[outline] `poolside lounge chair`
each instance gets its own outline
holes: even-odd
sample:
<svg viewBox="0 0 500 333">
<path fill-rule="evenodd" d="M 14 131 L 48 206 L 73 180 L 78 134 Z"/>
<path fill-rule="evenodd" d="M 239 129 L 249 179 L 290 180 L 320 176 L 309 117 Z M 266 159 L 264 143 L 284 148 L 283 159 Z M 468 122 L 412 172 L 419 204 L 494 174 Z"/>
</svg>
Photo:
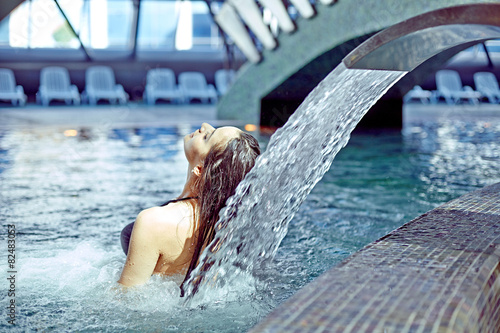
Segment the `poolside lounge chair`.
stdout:
<svg viewBox="0 0 500 333">
<path fill-rule="evenodd" d="M 412 90 L 411 90 L 403 97 L 403 101 L 406 103 L 412 102 L 414 100 L 420 100 L 422 103 L 427 104 L 432 101 L 434 101 L 434 97 L 432 92 L 427 90 L 423 90 L 419 85 L 415 85 Z"/>
<path fill-rule="evenodd" d="M 69 74 L 66 68 L 55 66 L 46 67 L 41 70 L 40 79 L 40 86 L 37 95 L 37 101 L 42 103 L 43 106 L 48 106 L 51 100 L 64 100 L 68 106 L 72 102 L 76 105 L 80 105 L 80 95 L 77 87 L 71 84 Z"/>
<path fill-rule="evenodd" d="M 177 86 L 175 80 L 175 74 L 171 69 L 165 68 L 150 69 L 147 74 L 147 81 L 144 93 L 142 98 L 150 105 L 154 105 L 158 99 L 163 99 L 173 101 L 182 101 L 183 97 L 181 91 Z"/>
<path fill-rule="evenodd" d="M 20 85 L 16 85 L 15 77 L 13 71 L 9 69 L 0 69 L 0 100 L 10 100 L 13 105 L 17 105 L 22 106 L 26 104 L 27 97 L 24 93 L 24 88 Z"/>
<path fill-rule="evenodd" d="M 468 100 L 470 103 L 475 104 L 479 103 L 479 99 L 481 98 L 481 93 L 474 91 L 471 87 L 467 86 L 463 87 L 462 82 L 459 75 L 457 71 L 451 70 L 439 70 L 436 74 L 436 82 L 437 88 L 436 95 L 436 99 L 439 100 L 440 96 L 444 98 L 447 104 L 454 104 L 459 102 L 463 100 Z"/>
<path fill-rule="evenodd" d="M 204 102 L 209 102 L 207 101 L 216 102 L 217 100 L 217 93 L 213 85 L 207 84 L 205 76 L 199 72 L 185 72 L 180 74 L 178 78 L 179 82 L 179 86 L 185 99 L 190 102 L 194 99 L 198 99 Z"/>
<path fill-rule="evenodd" d="M 498 81 L 496 77 L 493 73 L 489 72 L 478 72 L 474 74 L 474 80 L 477 92 L 478 91 L 489 100 L 490 103 L 500 103 L 500 91 Z"/>
<path fill-rule="evenodd" d="M 89 104 L 96 105 L 98 101 L 102 99 L 107 100 L 112 104 L 116 104 L 117 100 L 121 104 L 125 104 L 128 99 L 128 95 L 124 90 L 122 85 L 116 84 L 113 70 L 107 66 L 91 66 L 86 71 L 86 88 L 83 94 L 84 98 L 88 100 Z"/>
<path fill-rule="evenodd" d="M 215 72 L 215 85 L 219 94 L 220 95 L 224 95 L 230 87 L 234 79 L 235 75 L 235 71 L 233 70 L 220 69 Z"/>
</svg>

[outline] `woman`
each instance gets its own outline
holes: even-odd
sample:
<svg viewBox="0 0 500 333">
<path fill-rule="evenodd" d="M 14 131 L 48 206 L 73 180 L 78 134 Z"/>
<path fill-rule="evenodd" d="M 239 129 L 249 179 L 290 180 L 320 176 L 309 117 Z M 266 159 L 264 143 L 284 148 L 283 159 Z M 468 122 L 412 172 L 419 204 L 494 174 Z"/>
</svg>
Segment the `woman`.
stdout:
<svg viewBox="0 0 500 333">
<path fill-rule="evenodd" d="M 260 153 L 258 142 L 254 137 L 234 127 L 222 127 L 216 129 L 204 122 L 200 129 L 184 137 L 184 151 L 189 165 L 186 184 L 180 196 L 175 200 L 170 201 L 159 207 L 155 207 L 144 210 L 137 217 L 136 221 L 122 230 L 122 246 L 128 255 L 120 278 L 118 282 L 126 287 L 146 283 L 152 274 L 172 275 L 177 274 L 186 274 L 184 281 L 181 285 L 181 291 L 192 270 L 196 267 L 201 252 L 214 238 L 214 226 L 218 219 L 219 212 L 229 197 L 234 194 L 237 186 L 254 165 L 255 160 Z"/>
</svg>

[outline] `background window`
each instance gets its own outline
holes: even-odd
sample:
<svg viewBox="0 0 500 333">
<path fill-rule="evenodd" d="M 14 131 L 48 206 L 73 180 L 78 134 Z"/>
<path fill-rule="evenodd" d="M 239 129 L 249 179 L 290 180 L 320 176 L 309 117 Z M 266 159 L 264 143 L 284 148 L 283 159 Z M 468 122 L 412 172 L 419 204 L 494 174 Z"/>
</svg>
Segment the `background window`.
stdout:
<svg viewBox="0 0 500 333">
<path fill-rule="evenodd" d="M 25 2 L 20 5 L 13 11 L 1 22 L 2 36 L 2 45 L 8 46 L 16 48 L 27 48 L 29 43 L 29 18 L 30 2 Z"/>
<path fill-rule="evenodd" d="M 220 49 L 223 45 L 217 27 L 213 21 L 206 3 L 203 1 L 151 1 L 143 0 L 141 3 L 141 9 L 139 21 L 138 47 L 144 50 L 152 49 L 171 50 L 212 49 Z"/>
<path fill-rule="evenodd" d="M 85 2 L 82 8 L 81 19 L 81 31 L 80 36 L 85 46 L 94 49 L 130 49 L 131 45 L 133 14 L 134 10 L 132 1 L 123 1 L 115 0 L 111 1 L 103 0 L 94 0 Z"/>
<path fill-rule="evenodd" d="M 29 25 L 30 29 L 29 34 L 29 47 L 34 48 L 54 48 L 58 47 L 73 48 L 78 48 L 80 44 L 77 38 L 59 10 L 53 0 L 30 0 L 30 6 Z"/>
<path fill-rule="evenodd" d="M 135 34 L 135 8 L 132 0 L 61 0 L 57 1 L 63 12 L 62 14 L 54 0 L 27 0 L 10 13 L 10 15 L 0 22 L 0 46 L 19 48 L 80 48 L 80 40 L 87 50 L 97 49 L 132 50 Z M 223 45 L 217 27 L 213 21 L 207 4 L 203 1 L 176 1 L 141 0 L 140 7 L 137 46 L 140 50 L 194 50 L 221 49 Z M 217 10 L 219 4 L 212 3 L 213 10 Z"/>
<path fill-rule="evenodd" d="M 141 1 L 141 8 L 139 20 L 138 47 L 144 49 L 157 49 L 174 50 L 176 29 L 178 21 L 179 4 L 175 1 Z"/>
</svg>

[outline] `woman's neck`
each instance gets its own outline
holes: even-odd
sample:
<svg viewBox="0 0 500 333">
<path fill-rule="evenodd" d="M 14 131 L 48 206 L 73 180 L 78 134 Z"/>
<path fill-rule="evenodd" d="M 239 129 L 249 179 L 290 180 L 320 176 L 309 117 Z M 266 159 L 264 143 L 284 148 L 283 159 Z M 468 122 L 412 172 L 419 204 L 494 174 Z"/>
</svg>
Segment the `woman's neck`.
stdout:
<svg viewBox="0 0 500 333">
<path fill-rule="evenodd" d="M 197 197 L 198 193 L 194 191 L 195 189 L 195 184 L 196 178 L 197 176 L 192 172 L 193 168 L 188 168 L 187 180 L 181 193 L 178 198 Z"/>
<path fill-rule="evenodd" d="M 199 196 L 191 191 L 186 191 L 184 190 L 177 198 L 177 199 L 190 198 L 196 198 Z"/>
</svg>

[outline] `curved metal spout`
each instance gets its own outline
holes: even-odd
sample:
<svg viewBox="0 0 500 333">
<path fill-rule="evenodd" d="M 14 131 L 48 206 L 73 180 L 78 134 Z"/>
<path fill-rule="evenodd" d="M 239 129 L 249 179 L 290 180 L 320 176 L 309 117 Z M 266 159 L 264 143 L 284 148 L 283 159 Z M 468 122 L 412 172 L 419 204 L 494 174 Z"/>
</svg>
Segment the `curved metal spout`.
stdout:
<svg viewBox="0 0 500 333">
<path fill-rule="evenodd" d="M 500 4 L 472 4 L 445 8 L 420 15 L 404 21 L 384 30 L 370 38 L 346 56 L 343 61 L 348 68 L 411 71 L 430 58 L 448 49 L 473 42 L 479 43 L 491 39 L 500 38 Z"/>
</svg>

